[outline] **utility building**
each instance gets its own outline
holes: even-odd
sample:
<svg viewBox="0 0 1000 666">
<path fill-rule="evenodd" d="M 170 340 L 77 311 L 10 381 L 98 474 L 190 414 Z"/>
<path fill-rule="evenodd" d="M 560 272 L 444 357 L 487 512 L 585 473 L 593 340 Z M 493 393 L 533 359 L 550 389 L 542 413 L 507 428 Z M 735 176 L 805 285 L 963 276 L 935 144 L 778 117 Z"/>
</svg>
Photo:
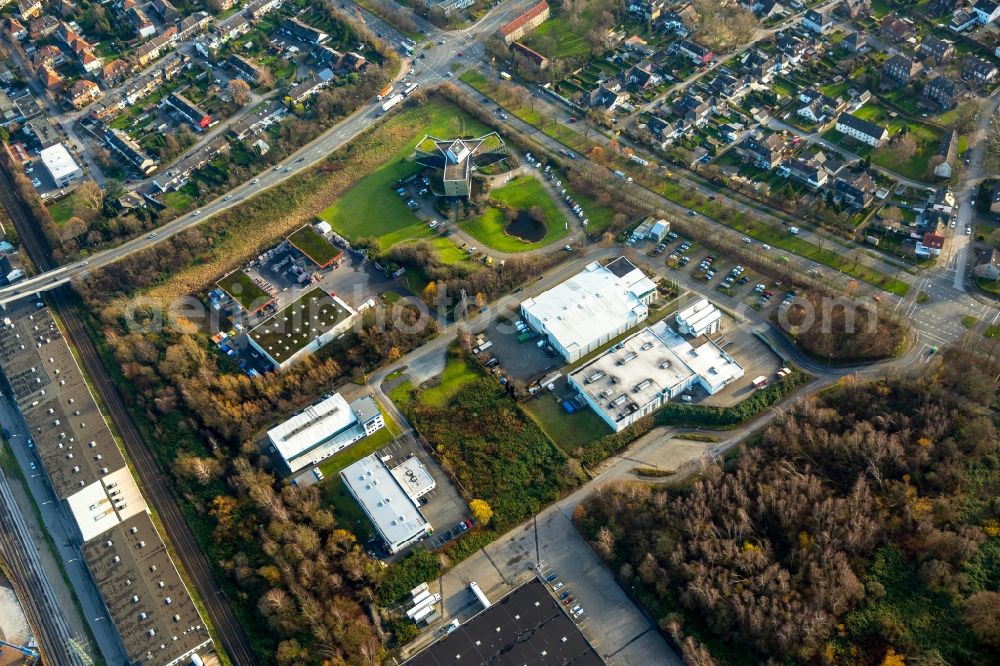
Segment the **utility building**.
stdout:
<svg viewBox="0 0 1000 666">
<path fill-rule="evenodd" d="M 271 446 L 280 457 L 291 474 L 306 467 L 317 463 L 384 427 L 384 421 L 378 406 L 371 397 L 362 397 L 349 404 L 338 392 L 321 401 L 309 406 L 268 431 L 267 436 Z"/>
<path fill-rule="evenodd" d="M 340 472 L 345 486 L 356 500 L 374 525 L 390 553 L 396 553 L 432 533 L 432 527 L 420 511 L 419 507 L 376 453 L 359 460 Z"/>
<path fill-rule="evenodd" d="M 65 146 L 61 142 L 43 149 L 39 154 L 44 165 L 57 187 L 63 188 L 73 182 L 83 178 L 83 172 L 74 160 Z"/>
<path fill-rule="evenodd" d="M 657 297 L 656 284 L 623 256 L 603 266 L 595 261 L 577 275 L 538 296 L 525 300 L 521 305 L 521 314 L 530 327 L 548 337 L 550 343 L 569 362 L 575 361 L 648 318 L 648 307 Z"/>
<path fill-rule="evenodd" d="M 679 332 L 694 337 L 713 334 L 719 331 L 721 327 L 722 313 L 706 299 L 701 299 L 695 303 L 683 309 L 676 314 L 675 319 Z"/>
</svg>

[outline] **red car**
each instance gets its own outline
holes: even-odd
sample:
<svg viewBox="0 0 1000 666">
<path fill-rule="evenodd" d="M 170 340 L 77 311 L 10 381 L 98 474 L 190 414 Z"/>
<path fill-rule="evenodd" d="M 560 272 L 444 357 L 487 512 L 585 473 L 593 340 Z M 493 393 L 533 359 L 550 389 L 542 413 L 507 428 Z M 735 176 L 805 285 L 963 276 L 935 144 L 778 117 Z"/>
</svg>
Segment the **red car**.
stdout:
<svg viewBox="0 0 1000 666">
<path fill-rule="evenodd" d="M 575 123 L 577 120 L 578 119 L 574 116 L 570 116 L 569 121 L 571 123 Z"/>
<path fill-rule="evenodd" d="M 463 51 L 460 51 L 456 53 L 458 57 L 462 57 L 464 56 L 464 52 Z"/>
<path fill-rule="evenodd" d="M 568 606 L 575 601 L 575 597 L 570 596 L 564 600 L 563 601 L 564 606 Z"/>
</svg>

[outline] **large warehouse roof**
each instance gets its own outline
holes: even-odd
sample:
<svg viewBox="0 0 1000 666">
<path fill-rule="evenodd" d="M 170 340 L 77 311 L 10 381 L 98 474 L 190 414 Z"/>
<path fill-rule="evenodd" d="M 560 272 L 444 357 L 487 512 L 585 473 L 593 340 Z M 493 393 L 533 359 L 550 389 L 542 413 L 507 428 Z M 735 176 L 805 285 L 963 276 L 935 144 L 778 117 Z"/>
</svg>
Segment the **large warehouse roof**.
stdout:
<svg viewBox="0 0 1000 666">
<path fill-rule="evenodd" d="M 357 424 L 357 418 L 344 398 L 337 392 L 327 398 L 304 409 L 268 431 L 268 437 L 284 459 L 288 461 L 335 436 L 342 431 Z"/>
<path fill-rule="evenodd" d="M 407 662 L 406 666 L 466 666 L 472 664 L 488 664 L 495 666 L 552 665 L 599 666 L 604 663 L 560 605 L 539 580 L 533 579 L 480 613 L 448 635 L 417 654 Z"/>
<path fill-rule="evenodd" d="M 209 634 L 194 604 L 148 514 L 144 512 L 109 530 L 103 537 L 85 544 L 82 550 L 84 558 L 118 630 L 130 659 L 145 666 L 166 666 L 179 663 L 179 659 L 210 643 Z"/>
<path fill-rule="evenodd" d="M 645 318 L 646 307 L 640 299 L 646 294 L 656 289 L 656 285 L 639 269 L 623 257 L 602 267 L 597 261 L 589 265 L 580 273 L 547 291 L 522 303 L 522 310 L 543 323 L 549 335 L 555 338 L 567 352 L 585 348 L 594 340 L 598 340 L 616 330 L 622 322 L 632 318 Z"/>
</svg>

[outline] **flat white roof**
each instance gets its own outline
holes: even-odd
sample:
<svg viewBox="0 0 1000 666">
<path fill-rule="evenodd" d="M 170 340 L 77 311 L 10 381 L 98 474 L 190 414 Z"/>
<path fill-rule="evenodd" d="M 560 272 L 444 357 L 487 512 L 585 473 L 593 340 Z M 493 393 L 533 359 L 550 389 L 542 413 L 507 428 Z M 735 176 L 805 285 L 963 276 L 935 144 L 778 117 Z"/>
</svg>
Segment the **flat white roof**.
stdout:
<svg viewBox="0 0 1000 666">
<path fill-rule="evenodd" d="M 337 392 L 329 397 L 306 408 L 268 431 L 269 439 L 286 462 L 290 461 L 305 452 L 353 426 L 357 423 L 357 418 L 344 398 Z"/>
<path fill-rule="evenodd" d="M 418 535 L 425 533 L 431 528 L 430 523 L 424 518 L 416 504 L 375 453 L 360 460 L 341 471 L 342 479 L 385 540 L 391 545 L 407 543 Z"/>
<path fill-rule="evenodd" d="M 678 312 L 676 316 L 676 320 L 679 325 L 683 327 L 687 327 L 695 331 L 703 330 L 715 322 L 722 318 L 721 312 L 712 304 L 708 300 L 703 298 Z"/>
<path fill-rule="evenodd" d="M 549 290 L 522 302 L 522 310 L 541 322 L 549 335 L 556 339 L 567 352 L 588 347 L 591 343 L 617 330 L 625 320 L 646 318 L 647 306 L 640 301 L 640 297 L 656 288 L 655 284 L 639 269 L 623 258 L 619 258 L 605 267 L 594 261 L 581 272 Z"/>
<path fill-rule="evenodd" d="M 406 460 L 402 463 L 391 469 L 391 473 L 411 498 L 415 501 L 436 487 L 436 483 L 432 475 L 418 458 L 414 456 Z"/>
<path fill-rule="evenodd" d="M 127 467 L 123 467 L 84 487 L 66 500 L 85 543 L 93 539 L 127 519 L 146 510 L 147 506 Z"/>
<path fill-rule="evenodd" d="M 42 150 L 39 154 L 45 167 L 56 181 L 79 171 L 78 166 L 67 149 L 62 143 L 58 143 Z"/>
<path fill-rule="evenodd" d="M 651 327 L 654 334 L 663 341 L 666 346 L 697 374 L 702 383 L 713 392 L 728 382 L 743 376 L 744 368 L 713 342 L 707 340 L 696 349 L 690 343 L 667 326 L 666 322 L 661 321 Z"/>
<path fill-rule="evenodd" d="M 588 394 L 615 422 L 656 400 L 661 395 L 669 395 L 677 392 L 679 386 L 686 388 L 694 378 L 695 372 L 647 326 L 627 338 L 579 369 L 571 375 L 576 386 Z"/>
</svg>

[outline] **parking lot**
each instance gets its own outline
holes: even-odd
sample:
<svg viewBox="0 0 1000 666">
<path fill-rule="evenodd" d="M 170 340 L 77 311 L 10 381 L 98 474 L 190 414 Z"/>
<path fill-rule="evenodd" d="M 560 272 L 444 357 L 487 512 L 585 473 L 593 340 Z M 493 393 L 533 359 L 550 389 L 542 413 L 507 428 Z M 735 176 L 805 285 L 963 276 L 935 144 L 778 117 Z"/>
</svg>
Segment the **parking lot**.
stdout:
<svg viewBox="0 0 1000 666">
<path fill-rule="evenodd" d="M 422 542 L 428 549 L 436 549 L 462 532 L 458 527 L 459 523 L 469 518 L 468 506 L 451 483 L 449 478 L 434 459 L 410 434 L 399 437 L 387 446 L 379 450 L 377 454 L 384 459 L 389 458 L 386 465 L 391 469 L 413 456 L 417 457 L 430 473 L 436 482 L 436 486 L 434 490 L 420 498 L 420 510 L 434 528 L 434 535 Z"/>
<path fill-rule="evenodd" d="M 493 344 L 488 353 L 498 358 L 503 371 L 513 379 L 528 383 L 534 381 L 564 365 L 563 357 L 553 352 L 547 353 L 537 345 L 541 338 L 536 334 L 525 335 L 518 331 L 514 324 L 519 318 L 515 312 L 494 318 L 484 332 L 486 336 Z"/>
</svg>

